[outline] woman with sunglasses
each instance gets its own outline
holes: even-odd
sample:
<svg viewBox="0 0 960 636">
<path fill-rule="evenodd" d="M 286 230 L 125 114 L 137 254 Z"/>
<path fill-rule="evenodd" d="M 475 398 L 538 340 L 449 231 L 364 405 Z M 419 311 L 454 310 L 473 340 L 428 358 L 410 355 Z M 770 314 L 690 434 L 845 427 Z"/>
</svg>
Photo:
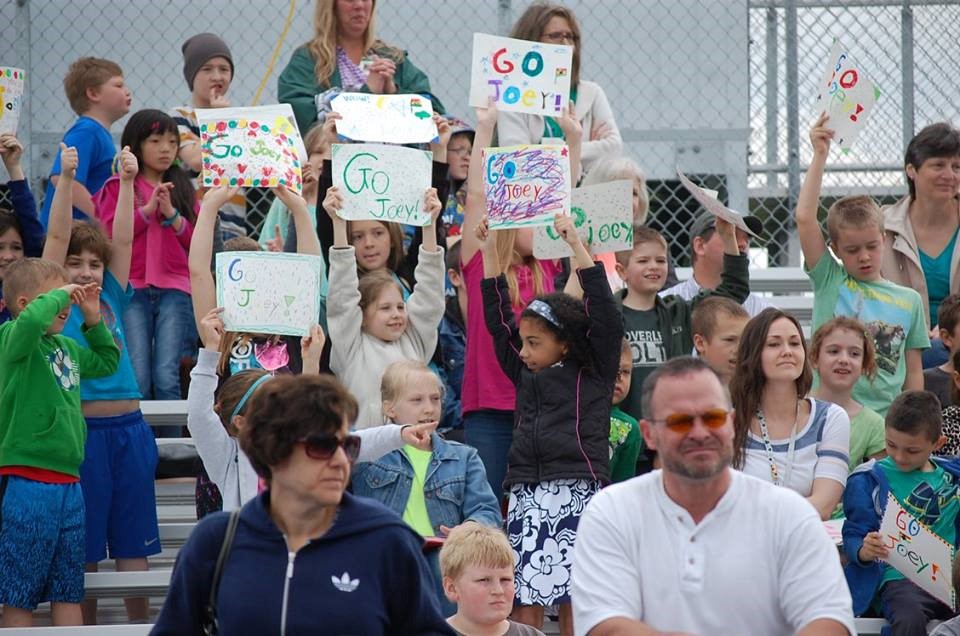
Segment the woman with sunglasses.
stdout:
<svg viewBox="0 0 960 636">
<path fill-rule="evenodd" d="M 842 407 L 807 396 L 813 377 L 801 328 L 794 317 L 775 308 L 768 308 L 747 323 L 740 340 L 736 369 L 730 387 L 732 402 L 735 410 L 734 467 L 756 477 L 793 490 L 807 498 L 824 520 L 828 519 L 841 499 L 847 478 L 850 428 L 849 418 Z"/>
<path fill-rule="evenodd" d="M 278 376 L 264 382 L 249 399 L 245 421 L 240 430 L 240 445 L 251 465 L 270 488 L 240 509 L 236 532 L 222 565 L 215 611 L 220 634 L 453 634 L 440 614 L 419 537 L 396 515 L 379 504 L 344 492 L 360 448 L 360 439 L 348 432 L 357 415 L 357 402 L 338 381 L 327 375 Z M 181 550 L 172 575 L 167 598 L 152 634 L 203 634 L 213 577 L 230 515 L 220 512 L 201 521 Z"/>
<path fill-rule="evenodd" d="M 581 155 L 582 170 L 586 174 L 599 158 L 619 155 L 622 151 L 622 139 L 605 93 L 598 84 L 580 79 L 581 34 L 576 18 L 570 9 L 553 3 L 535 3 L 529 7 L 517 21 L 509 36 L 513 38 L 550 44 L 569 45 L 573 47 L 570 100 L 575 106 L 571 106 L 584 131 Z M 554 117 L 512 112 L 500 111 L 497 124 L 499 146 L 522 144 L 563 143 L 564 135 L 558 122 Z"/>
</svg>

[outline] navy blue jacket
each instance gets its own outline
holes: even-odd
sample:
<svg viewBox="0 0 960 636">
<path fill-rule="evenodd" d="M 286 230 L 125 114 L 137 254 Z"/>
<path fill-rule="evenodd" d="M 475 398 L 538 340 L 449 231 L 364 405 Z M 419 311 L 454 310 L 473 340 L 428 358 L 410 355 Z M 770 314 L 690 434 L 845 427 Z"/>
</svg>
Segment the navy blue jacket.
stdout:
<svg viewBox="0 0 960 636">
<path fill-rule="evenodd" d="M 314 634 L 413 635 L 455 634 L 440 614 L 427 564 L 421 552 L 421 540 L 401 519 L 380 504 L 344 493 L 335 523 L 325 535 L 308 543 L 289 559 L 285 539 L 268 514 L 269 490 L 243 506 L 233 545 L 223 570 L 218 601 L 220 634 L 253 634 L 289 636 Z M 229 513 L 218 513 L 204 518 L 196 527 L 178 555 L 168 595 L 152 634 L 199 635 L 213 575 Z"/>
</svg>

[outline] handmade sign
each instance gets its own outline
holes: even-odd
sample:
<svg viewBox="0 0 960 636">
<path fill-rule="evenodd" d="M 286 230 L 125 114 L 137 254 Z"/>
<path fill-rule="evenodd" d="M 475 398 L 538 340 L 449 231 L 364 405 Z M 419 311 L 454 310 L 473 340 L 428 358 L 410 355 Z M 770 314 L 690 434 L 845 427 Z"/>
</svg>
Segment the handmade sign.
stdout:
<svg viewBox="0 0 960 636">
<path fill-rule="evenodd" d="M 818 84 L 817 106 L 818 112 L 826 112 L 829 116 L 828 127 L 835 131 L 834 141 L 844 153 L 848 153 L 854 141 L 865 126 L 874 105 L 881 92 L 866 75 L 861 67 L 852 57 L 848 49 L 836 39 L 830 51 L 827 67 Z"/>
<path fill-rule="evenodd" d="M 207 188 L 222 185 L 252 187 L 268 187 L 285 186 L 299 193 L 302 189 L 301 165 L 306 161 L 306 153 L 289 104 L 267 106 L 209 109 L 196 110 L 200 130 L 202 162 L 201 184 Z"/>
<path fill-rule="evenodd" d="M 309 333 L 310 327 L 318 322 L 320 311 L 320 292 L 324 269 L 323 259 L 315 256 L 286 253 L 240 251 L 217 253 L 216 260 L 217 304 L 225 309 L 222 315 L 225 329 L 229 331 L 303 336 Z"/>
<path fill-rule="evenodd" d="M 681 183 L 702 206 L 709 212 L 722 219 L 731 223 L 737 228 L 745 232 L 750 236 L 757 237 L 757 235 L 748 227 L 743 219 L 743 215 L 726 207 L 717 199 L 709 195 L 706 190 L 694 184 L 677 167 L 677 174 Z"/>
<path fill-rule="evenodd" d="M 340 218 L 351 220 L 376 220 L 423 226 L 430 223 L 430 215 L 425 211 L 424 200 L 426 191 L 430 188 L 432 171 L 432 155 L 428 152 L 404 147 L 373 144 L 333 144 L 332 149 L 333 185 L 339 189 L 344 199 L 344 206 L 339 213 Z"/>
<path fill-rule="evenodd" d="M 885 546 L 889 551 L 889 556 L 884 560 L 911 581 L 950 607 L 955 607 L 955 591 L 951 579 L 951 571 L 954 553 L 954 548 L 905 510 L 889 492 L 886 507 L 879 531 Z"/>
<path fill-rule="evenodd" d="M 571 182 L 570 174 L 569 153 L 566 146 L 541 145 L 519 145 L 508 147 L 492 147 L 483 149 L 483 163 L 487 213 L 490 229 L 504 229 L 552 224 L 556 213 L 569 214 Z"/>
<path fill-rule="evenodd" d="M 842 527 L 845 519 L 830 519 L 822 522 L 826 532 L 831 541 L 837 546 L 841 546 L 843 542 L 842 531 Z"/>
<path fill-rule="evenodd" d="M 439 140 L 437 127 L 432 118 L 433 109 L 430 99 L 417 95 L 384 95 L 361 93 L 341 93 L 331 101 L 331 108 L 343 118 L 336 123 L 338 136 L 346 140 L 380 142 L 401 144 L 435 142 Z"/>
<path fill-rule="evenodd" d="M 22 69 L 9 67 L 0 67 L 0 134 L 8 133 L 16 134 L 21 110 L 21 105 L 24 88 L 25 73 Z"/>
<path fill-rule="evenodd" d="M 632 193 L 633 181 L 621 180 L 573 189 L 571 197 L 571 213 L 579 235 L 593 255 L 632 248 L 633 235 L 632 230 Z M 543 259 L 552 259 L 572 256 L 572 250 L 552 226 L 537 227 L 534 234 L 534 256 Z"/>
<path fill-rule="evenodd" d="M 569 102 L 573 50 L 572 46 L 528 41 L 479 33 L 475 33 L 473 43 L 471 83 L 469 102 L 471 106 L 486 107 L 489 98 L 497 103 L 497 108 L 502 111 L 512 111 L 554 116 L 560 114 Z"/>
</svg>

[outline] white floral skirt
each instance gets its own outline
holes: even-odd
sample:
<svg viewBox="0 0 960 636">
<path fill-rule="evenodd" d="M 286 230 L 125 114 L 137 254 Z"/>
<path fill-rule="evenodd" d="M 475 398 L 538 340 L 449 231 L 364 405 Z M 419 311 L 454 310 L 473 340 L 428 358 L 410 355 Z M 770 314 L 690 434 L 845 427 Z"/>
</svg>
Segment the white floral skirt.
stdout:
<svg viewBox="0 0 960 636">
<path fill-rule="evenodd" d="M 516 602 L 522 605 L 548 605 L 570 602 L 569 588 L 573 551 L 579 518 L 590 499 L 600 488 L 599 484 L 589 480 L 564 479 L 531 484 L 515 484 L 510 487 L 507 529 L 516 564 Z"/>
</svg>

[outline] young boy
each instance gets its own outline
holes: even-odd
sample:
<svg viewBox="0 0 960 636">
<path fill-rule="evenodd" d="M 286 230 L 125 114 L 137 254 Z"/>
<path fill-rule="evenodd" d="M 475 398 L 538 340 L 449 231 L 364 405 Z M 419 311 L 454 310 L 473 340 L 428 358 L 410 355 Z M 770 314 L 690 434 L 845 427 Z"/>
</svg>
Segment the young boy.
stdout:
<svg viewBox="0 0 960 636">
<path fill-rule="evenodd" d="M 132 100 L 131 92 L 125 84 L 122 70 L 118 64 L 106 59 L 83 57 L 72 63 L 64 80 L 64 88 L 71 107 L 78 114 L 78 119 L 65 134 L 62 140 L 65 146 L 78 148 L 79 168 L 73 184 L 72 197 L 73 217 L 79 219 L 94 219 L 93 194 L 97 193 L 111 175 L 116 149 L 110 131 L 112 125 L 128 113 Z M 61 172 L 61 160 L 59 153 L 53 162 L 40 217 L 41 224 L 47 225 L 55 188 Z"/>
<path fill-rule="evenodd" d="M 515 590 L 514 579 L 514 553 L 503 531 L 474 523 L 466 523 L 451 530 L 440 552 L 440 565 L 445 596 L 457 606 L 456 612 L 446 620 L 459 636 L 479 636 L 489 634 L 508 636 L 544 636 L 540 629 L 508 620 L 512 609 Z"/>
<path fill-rule="evenodd" d="M 467 295 L 462 277 L 460 259 L 461 247 L 459 238 L 447 247 L 445 262 L 447 278 L 454 291 L 454 296 L 447 296 L 445 313 L 439 325 L 438 348 L 445 389 L 444 414 L 441 424 L 442 429 L 453 429 L 454 437 L 447 433 L 447 438 L 462 442 L 461 397 L 466 344 L 465 325 L 467 306 Z"/>
<path fill-rule="evenodd" d="M 637 420 L 617 407 L 630 391 L 633 366 L 632 350 L 629 342 L 625 338 L 622 342 L 619 368 L 613 392 L 610 420 L 610 475 L 612 483 L 632 478 L 637 474 L 637 467 L 642 445 L 642 440 Z M 643 457 L 644 464 L 649 463 L 648 458 Z"/>
<path fill-rule="evenodd" d="M 81 484 L 86 504 L 86 570 L 96 572 L 98 562 L 109 556 L 117 559 L 117 571 L 143 571 L 148 569 L 147 557 L 161 551 L 156 510 L 154 482 L 158 456 L 154 435 L 139 409 L 141 395 L 128 350 L 121 318 L 133 295 L 133 287 L 128 283 L 134 233 L 134 180 L 138 172 L 137 160 L 127 147 L 120 152 L 118 164 L 120 182 L 113 225 L 112 243 L 99 227 L 85 222 L 72 223 L 63 192 L 68 192 L 77 159 L 73 149 L 61 150 L 63 169 L 52 206 L 43 258 L 66 268 L 70 282 L 80 284 L 94 283 L 101 288 L 100 305 L 105 324 L 121 352 L 119 367 L 111 376 L 84 382 L 80 392 L 88 433 L 85 446 L 85 460 L 80 467 Z M 84 348 L 91 344 L 83 332 L 79 311 L 72 311 L 63 332 Z M 125 599 L 129 620 L 139 622 L 148 621 L 148 598 Z M 84 602 L 84 620 L 88 625 L 96 622 L 96 599 Z"/>
<path fill-rule="evenodd" d="M 694 347 L 698 355 L 717 373 L 724 385 L 728 386 L 735 371 L 737 354 L 741 333 L 751 317 L 743 305 L 738 304 L 726 297 L 714 296 L 702 300 L 692 312 L 691 327 Z"/>
<path fill-rule="evenodd" d="M 853 399 L 883 416 L 894 397 L 904 390 L 918 390 L 923 388 L 922 350 L 930 347 L 922 300 L 915 290 L 900 286 L 882 278 L 880 270 L 884 237 L 881 211 L 873 200 L 866 196 L 844 197 L 835 202 L 827 212 L 827 227 L 832 248 L 842 262 L 838 263 L 830 254 L 821 232 L 817 217 L 822 180 L 833 131 L 826 127 L 828 117 L 824 114 L 818 119 L 810 133 L 814 154 L 799 195 L 796 213 L 797 228 L 806 268 L 814 289 L 813 332 L 834 316 L 853 316 L 867 325 L 876 345 L 878 372 L 872 381 L 861 377 L 853 389 Z"/>
<path fill-rule="evenodd" d="M 0 519 L 0 602 L 3 606 L 3 624 L 7 627 L 31 627 L 33 611 L 40 602 L 50 601 L 54 625 L 80 625 L 82 620 L 79 603 L 83 596 L 84 500 L 78 482 L 86 432 L 80 406 L 80 380 L 108 376 L 116 371 L 120 352 L 101 319 L 98 284 L 67 284 L 67 275 L 62 266 L 35 258 L 25 258 L 11 264 L 3 280 L 4 295 L 14 319 L 0 326 Z M 86 349 L 60 333 L 67 319 L 71 302 L 80 306 L 84 334 L 90 346 Z"/>
<path fill-rule="evenodd" d="M 843 500 L 846 519 L 843 528 L 844 548 L 848 561 L 845 571 L 853 599 L 854 614 L 860 616 L 870 605 L 879 591 L 880 609 L 891 625 L 893 635 L 925 635 L 928 620 L 951 618 L 954 612 L 891 567 L 878 561 L 888 555 L 887 543 L 878 531 L 889 492 L 919 521 L 951 545 L 957 545 L 960 504 L 960 463 L 930 456 L 944 443 L 940 405 L 935 396 L 928 391 L 907 391 L 898 396 L 890 406 L 885 419 L 885 432 L 888 457 L 863 464 L 849 476 Z"/>
<path fill-rule="evenodd" d="M 690 332 L 692 307 L 705 297 L 715 294 L 729 297 L 741 304 L 749 292 L 749 278 L 747 257 L 740 254 L 733 225 L 718 219 L 717 230 L 724 242 L 724 268 L 720 284 L 715 291 L 704 289 L 689 302 L 678 296 L 659 297 L 658 293 L 665 283 L 667 272 L 667 245 L 662 236 L 654 230 L 637 224 L 633 229 L 633 249 L 616 252 L 616 271 L 627 287 L 617 295 L 622 308 L 626 338 L 630 344 L 633 357 L 633 368 L 630 390 L 621 405 L 622 410 L 637 419 L 641 418 L 641 389 L 644 379 L 660 364 L 671 358 L 690 354 L 694 346 Z"/>
<path fill-rule="evenodd" d="M 960 294 L 951 294 L 941 301 L 938 311 L 938 326 L 941 340 L 948 353 L 947 361 L 939 366 L 924 370 L 924 389 L 935 393 L 944 409 L 954 404 L 950 393 L 954 383 L 953 379 L 955 370 L 952 361 L 952 355 L 956 347 L 960 345 L 960 304 Z"/>
</svg>

